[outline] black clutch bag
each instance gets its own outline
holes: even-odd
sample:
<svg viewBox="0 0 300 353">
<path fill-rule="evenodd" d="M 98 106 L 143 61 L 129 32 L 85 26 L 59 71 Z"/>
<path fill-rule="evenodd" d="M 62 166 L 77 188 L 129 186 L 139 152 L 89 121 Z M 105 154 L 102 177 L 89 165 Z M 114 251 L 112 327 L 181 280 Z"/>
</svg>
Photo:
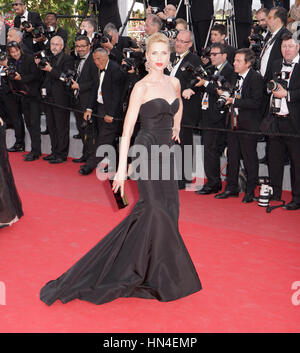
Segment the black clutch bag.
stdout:
<svg viewBox="0 0 300 353">
<path fill-rule="evenodd" d="M 124 194 L 123 198 L 121 195 L 120 188 L 116 193 L 113 191 L 112 191 L 116 202 L 119 209 L 125 208 L 129 204 L 127 198 L 125 194 Z M 109 179 L 110 186 L 112 187 L 113 183 L 113 179 Z"/>
</svg>

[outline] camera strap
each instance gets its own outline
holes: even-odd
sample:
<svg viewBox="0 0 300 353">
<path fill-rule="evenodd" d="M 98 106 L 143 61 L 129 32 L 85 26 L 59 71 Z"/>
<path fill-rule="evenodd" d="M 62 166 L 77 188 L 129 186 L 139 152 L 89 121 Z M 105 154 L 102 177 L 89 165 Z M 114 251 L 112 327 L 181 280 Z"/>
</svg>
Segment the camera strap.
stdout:
<svg viewBox="0 0 300 353">
<path fill-rule="evenodd" d="M 279 205 L 273 206 L 269 206 L 266 208 L 266 212 L 269 213 L 274 210 L 274 209 L 283 207 L 285 205 L 285 201 L 284 200 L 280 200 L 280 202 L 283 202 Z"/>
</svg>

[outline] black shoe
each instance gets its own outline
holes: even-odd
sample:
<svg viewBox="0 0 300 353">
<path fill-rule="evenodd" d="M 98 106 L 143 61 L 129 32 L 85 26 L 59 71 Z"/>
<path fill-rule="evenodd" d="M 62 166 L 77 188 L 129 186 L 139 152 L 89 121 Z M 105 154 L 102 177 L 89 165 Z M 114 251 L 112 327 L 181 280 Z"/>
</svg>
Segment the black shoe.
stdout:
<svg viewBox="0 0 300 353">
<path fill-rule="evenodd" d="M 56 158 L 49 160 L 49 163 L 52 164 L 58 164 L 63 163 L 68 159 L 64 158 Z"/>
<path fill-rule="evenodd" d="M 12 147 L 7 149 L 8 152 L 24 152 L 25 150 L 25 146 L 23 144 L 19 144 L 15 143 Z"/>
<path fill-rule="evenodd" d="M 49 134 L 49 130 L 47 129 L 43 131 L 41 131 L 41 135 L 48 135 Z"/>
<path fill-rule="evenodd" d="M 43 156 L 43 160 L 48 161 L 56 159 L 56 157 L 52 154 L 49 155 L 44 157 Z"/>
<path fill-rule="evenodd" d="M 212 187 L 205 185 L 204 185 L 202 189 L 195 191 L 196 194 L 201 195 L 206 195 L 214 193 L 218 193 L 222 188 L 222 187 L 223 186 L 219 185 Z"/>
<path fill-rule="evenodd" d="M 92 168 L 86 165 L 82 166 L 78 172 L 82 175 L 87 175 L 91 174 L 94 169 L 95 168 Z"/>
<path fill-rule="evenodd" d="M 291 202 L 287 204 L 284 206 L 283 207 L 284 209 L 289 210 L 295 210 L 300 209 L 300 203 L 296 203 L 295 201 L 291 201 Z"/>
<path fill-rule="evenodd" d="M 74 137 L 72 138 L 77 139 L 81 139 L 81 138 L 80 134 L 77 134 L 72 136 Z"/>
<path fill-rule="evenodd" d="M 178 183 L 178 189 L 181 190 L 185 189 L 186 187 L 186 182 L 181 180 L 179 180 Z"/>
<path fill-rule="evenodd" d="M 238 197 L 239 195 L 239 193 L 237 192 L 233 192 L 229 190 L 226 190 L 222 193 L 218 193 L 220 194 L 215 195 L 215 198 L 220 199 L 225 199 L 231 197 Z"/>
<path fill-rule="evenodd" d="M 40 155 L 32 154 L 34 153 L 29 153 L 24 159 L 24 161 L 33 161 L 39 159 Z"/>
<path fill-rule="evenodd" d="M 245 193 L 245 194 L 242 201 L 244 203 L 250 203 L 257 200 L 254 196 L 255 195 L 251 193 L 249 194 L 250 193 Z"/>
<path fill-rule="evenodd" d="M 81 157 L 77 159 L 72 159 L 72 162 L 77 163 L 84 163 L 88 160 L 86 158 L 82 156 L 83 157 Z"/>
</svg>

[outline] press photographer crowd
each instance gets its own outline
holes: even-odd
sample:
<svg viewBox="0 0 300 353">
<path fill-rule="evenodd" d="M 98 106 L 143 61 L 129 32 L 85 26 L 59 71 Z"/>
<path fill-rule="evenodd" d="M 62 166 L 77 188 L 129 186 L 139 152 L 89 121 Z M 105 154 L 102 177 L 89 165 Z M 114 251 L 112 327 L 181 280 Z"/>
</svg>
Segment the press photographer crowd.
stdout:
<svg viewBox="0 0 300 353">
<path fill-rule="evenodd" d="M 6 31 L 6 43 L 1 43 L 0 62 L 0 113 L 8 128 L 14 129 L 16 141 L 13 146 L 8 146 L 8 152 L 25 152 L 25 125 L 29 133 L 31 142 L 31 151 L 23 155 L 24 161 L 31 162 L 41 158 L 41 134 L 49 134 L 52 152 L 42 159 L 53 165 L 67 161 L 70 142 L 70 113 L 74 112 L 78 134 L 71 137 L 82 140 L 82 156 L 72 161 L 81 165 L 78 171 L 82 175 L 89 175 L 103 159 L 95 155 L 98 147 L 105 144 L 116 146 L 118 138 L 122 133 L 122 123 L 134 84 L 145 76 L 148 70 L 145 55 L 145 40 L 153 34 L 160 31 L 168 37 L 173 51 L 165 73 L 178 78 L 181 84 L 183 106 L 182 127 L 180 133 L 181 146 L 193 146 L 193 134 L 201 130 L 201 142 L 204 147 L 204 169 L 207 180 L 204 186 L 196 192 L 197 196 L 215 194 L 216 199 L 238 197 L 240 192 L 239 179 L 241 160 L 245 170 L 246 182 L 242 203 L 257 201 L 255 190 L 259 183 L 259 163 L 267 164 L 269 177 L 261 181 L 260 205 L 267 206 L 270 200 L 282 201 L 282 189 L 285 165 L 290 164 L 292 200 L 283 207 L 287 210 L 300 210 L 300 77 L 298 29 L 292 14 L 300 12 L 300 0 L 290 8 L 289 1 L 261 1 L 262 7 L 256 14 L 255 23 L 252 14 L 252 0 L 232 0 L 234 26 L 229 26 L 224 22 L 216 20 L 213 0 L 199 1 L 189 1 L 190 7 L 183 1 L 173 1 L 155 0 L 147 2 L 144 37 L 140 42 L 118 33 L 122 25 L 117 1 L 101 1 L 103 7 L 98 18 L 88 17 L 82 20 L 75 37 L 73 46 L 69 48 L 67 31 L 58 25 L 58 14 L 50 12 L 45 15 L 43 21 L 38 13 L 30 11 L 21 0 L 15 0 L 12 6 L 15 15 L 13 27 L 6 27 L 1 17 L 1 32 Z M 192 181 L 192 166 L 183 159 L 182 167 L 183 177 L 178 183 L 181 190 Z M 220 162 L 223 155 L 227 156 L 226 186 L 222 193 Z M 265 158 L 259 160 L 256 145 L 262 141 L 266 142 Z M 46 115 L 47 130 L 41 132 L 41 112 Z M 235 47 L 228 39 L 234 35 L 233 30 L 237 36 Z"/>
</svg>

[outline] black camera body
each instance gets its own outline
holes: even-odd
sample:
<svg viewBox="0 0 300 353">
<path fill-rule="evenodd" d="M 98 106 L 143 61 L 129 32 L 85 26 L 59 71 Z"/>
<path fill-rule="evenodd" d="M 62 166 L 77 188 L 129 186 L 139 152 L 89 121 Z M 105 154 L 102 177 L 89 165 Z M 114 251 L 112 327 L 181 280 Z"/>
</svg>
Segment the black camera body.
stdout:
<svg viewBox="0 0 300 353">
<path fill-rule="evenodd" d="M 66 73 L 62 73 L 59 78 L 62 82 L 64 82 L 67 88 L 71 90 L 71 87 L 73 83 L 72 80 L 76 81 L 77 77 L 77 74 L 75 70 L 69 69 Z"/>
<path fill-rule="evenodd" d="M 182 65 L 182 68 L 190 73 L 192 78 L 190 82 L 190 85 L 193 86 L 198 82 L 198 78 L 197 77 L 210 81 L 211 77 L 210 73 L 204 69 L 202 65 L 196 66 L 195 66 L 189 62 L 187 62 Z"/>
<path fill-rule="evenodd" d="M 273 75 L 273 80 L 267 83 L 267 90 L 271 92 L 275 90 L 275 92 L 279 90 L 279 85 L 281 85 L 286 91 L 288 88 L 288 80 L 290 76 L 291 73 L 287 71 L 284 71 L 280 72 L 275 72 Z M 272 102 L 271 108 L 271 112 L 274 114 L 279 113 L 281 109 L 281 105 L 282 99 L 280 98 L 273 97 Z"/>
<path fill-rule="evenodd" d="M 207 48 L 203 48 L 200 54 L 200 58 L 201 57 L 205 58 L 210 59 L 210 55 L 211 47 L 209 46 L 205 47 Z"/>
<path fill-rule="evenodd" d="M 30 28 L 32 25 L 29 21 L 23 21 L 21 24 L 22 26 L 25 30 Z"/>
<path fill-rule="evenodd" d="M 130 48 L 124 48 L 123 51 L 123 55 L 125 63 L 121 65 L 121 69 L 123 72 L 127 72 L 132 69 L 132 67 L 136 70 L 137 68 L 145 62 L 145 58 L 142 52 L 136 52 Z"/>
<path fill-rule="evenodd" d="M 160 8 L 158 7 L 151 7 L 151 14 L 155 14 L 156 15 L 160 12 Z"/>
<path fill-rule="evenodd" d="M 41 51 L 36 53 L 34 57 L 36 59 L 40 59 L 40 60 L 37 66 L 41 69 L 45 68 L 48 62 L 50 62 L 51 58 L 44 49 Z"/>
<path fill-rule="evenodd" d="M 7 55 L 6 51 L 0 51 L 0 61 L 2 61 L 6 60 L 8 56 Z"/>
<path fill-rule="evenodd" d="M 16 77 L 17 69 L 17 68 L 14 63 L 9 63 L 6 69 L 5 68 L 6 76 L 11 80 L 12 80 Z"/>
<path fill-rule="evenodd" d="M 34 28 L 32 32 L 33 37 L 37 39 L 41 37 L 43 35 L 45 35 L 45 30 L 43 26 L 39 26 L 39 27 Z"/>
</svg>

